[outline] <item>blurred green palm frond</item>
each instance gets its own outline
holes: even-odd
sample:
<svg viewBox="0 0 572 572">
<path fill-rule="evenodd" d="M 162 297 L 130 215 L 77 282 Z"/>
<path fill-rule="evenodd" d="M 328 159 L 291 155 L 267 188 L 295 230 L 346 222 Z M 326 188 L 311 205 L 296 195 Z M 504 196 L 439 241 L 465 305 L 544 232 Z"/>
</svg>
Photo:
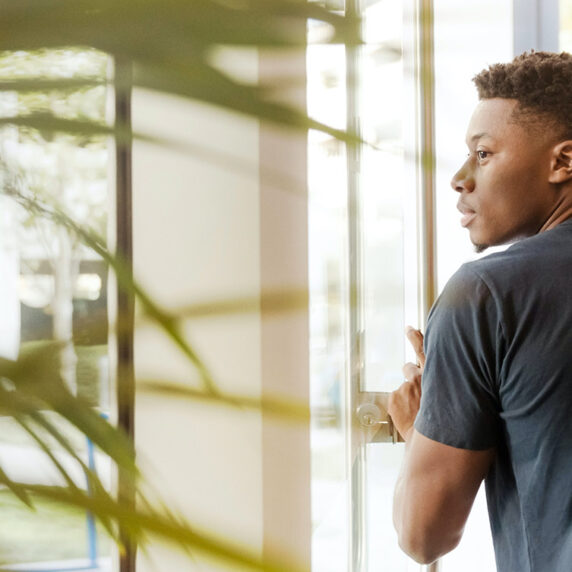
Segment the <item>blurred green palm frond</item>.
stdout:
<svg viewBox="0 0 572 572">
<path fill-rule="evenodd" d="M 308 3 L 296 0 L 30 0 L 2 2 L 3 17 L 0 26 L 0 49 L 19 50 L 34 50 L 67 46 L 92 47 L 108 53 L 125 56 L 132 60 L 185 61 L 215 45 L 275 47 L 287 47 L 305 45 L 305 35 L 300 35 L 294 24 L 304 24 L 311 19 L 329 24 L 332 28 L 330 40 L 335 43 L 359 42 L 359 22 L 357 18 L 337 15 L 315 3 Z"/>
<path fill-rule="evenodd" d="M 304 54 L 308 21 L 325 27 L 327 42 L 354 45 L 361 43 L 359 19 L 333 13 L 317 3 L 292 0 L 0 0 L 0 54 L 5 62 L 21 53 L 47 53 L 51 50 L 94 50 L 109 55 L 120 64 L 112 81 L 102 77 L 101 70 L 81 75 L 5 67 L 0 74 L 0 95 L 12 92 L 24 97 L 55 92 L 62 94 L 101 89 L 113 85 L 120 89 L 140 88 L 197 101 L 289 128 L 321 130 L 345 142 L 356 143 L 359 137 L 311 119 L 303 110 L 280 102 L 281 90 L 297 78 L 247 79 L 234 77 L 218 60 L 221 49 L 256 50 L 262 54 Z M 0 467 L 0 485 L 10 490 L 21 502 L 31 507 L 38 497 L 89 510 L 119 545 L 126 539 L 138 546 L 150 536 L 157 536 L 187 550 L 196 550 L 241 567 L 276 572 L 296 572 L 300 567 L 265 557 L 194 527 L 143 491 L 150 491 L 136 465 L 133 443 L 124 432 L 101 416 L 90 401 L 73 393 L 63 381 L 59 359 L 61 345 L 55 342 L 27 348 L 16 361 L 0 359 L 0 416 L 11 416 L 50 461 L 63 483 L 57 486 L 24 482 L 12 478 L 8 467 Z M 12 179 L 0 157 L 3 193 L 18 202 L 31 217 L 50 221 L 93 250 L 113 271 L 121 288 L 130 293 L 144 312 L 144 319 L 154 322 L 186 357 L 201 381 L 199 388 L 158 380 L 139 380 L 141 390 L 223 406 L 259 410 L 282 419 L 309 422 L 308 406 L 279 399 L 257 399 L 220 392 L 206 364 L 183 335 L 183 320 L 258 311 L 281 312 L 296 311 L 307 306 L 307 292 L 272 292 L 255 299 L 248 298 L 189 305 L 176 313 L 162 308 L 133 278 L 125 261 L 110 252 L 103 238 L 36 194 L 27 182 Z M 99 140 L 109 136 L 127 145 L 133 137 L 162 144 L 166 141 L 141 133 L 132 133 L 128 125 L 109 126 L 103 119 L 86 114 L 66 115 L 48 107 L 30 107 L 23 111 L 9 111 L 0 116 L 0 129 L 9 126 L 40 133 L 46 142 L 57 134 Z M 111 494 L 96 472 L 89 467 L 63 425 L 88 438 L 134 484 L 136 506 Z M 88 482 L 79 483 L 55 451 L 64 451 Z"/>
<path fill-rule="evenodd" d="M 54 343 L 34 347 L 15 361 L 0 359 L 0 415 L 9 415 L 31 435 L 58 470 L 65 483 L 61 486 L 16 482 L 0 467 L 0 484 L 7 488 L 26 505 L 33 508 L 33 499 L 38 497 L 85 509 L 99 519 L 112 538 L 119 542 L 126 536 L 139 545 L 152 535 L 188 550 L 198 550 L 220 559 L 253 569 L 277 572 L 293 572 L 298 569 L 294 563 L 280 563 L 269 558 L 261 559 L 253 552 L 203 532 L 171 512 L 165 505 L 149 503 L 142 491 L 144 486 L 134 460 L 133 445 L 122 430 L 112 425 L 97 412 L 90 403 L 72 394 L 59 375 L 58 344 Z M 137 491 L 137 504 L 135 508 L 114 498 L 106 489 L 95 470 L 89 468 L 71 443 L 63 435 L 62 424 L 64 420 L 88 438 L 122 470 L 130 474 Z M 70 475 L 68 468 L 64 468 L 54 453 L 51 441 L 56 442 L 81 469 L 88 483 L 87 488 L 78 484 Z"/>
<path fill-rule="evenodd" d="M 61 487 L 14 481 L 0 465 L 0 485 L 7 488 L 25 505 L 34 508 L 34 498 L 41 498 L 87 510 L 99 520 L 110 536 L 121 546 L 126 537 L 136 545 L 144 546 L 149 537 L 158 537 L 187 551 L 199 551 L 221 560 L 251 569 L 272 572 L 295 572 L 304 568 L 266 556 L 263 560 L 254 552 L 199 530 L 172 512 L 153 495 L 154 502 L 149 501 L 143 491 L 149 488 L 137 468 L 133 443 L 122 430 L 103 418 L 91 401 L 71 392 L 61 377 L 61 342 L 47 342 L 23 346 L 18 359 L 14 361 L 0 358 L 0 416 L 9 416 L 26 431 L 53 464 L 63 481 Z M 198 305 L 187 308 L 183 316 L 170 314 L 159 308 L 133 279 L 122 261 L 108 252 L 104 240 L 92 231 L 77 224 L 63 212 L 33 196 L 25 196 L 9 186 L 4 188 L 6 194 L 17 201 L 33 216 L 50 220 L 74 233 L 115 269 L 119 284 L 133 293 L 148 315 L 185 354 L 196 369 L 204 386 L 198 389 L 178 383 L 146 379 L 137 381 L 139 390 L 166 397 L 184 399 L 247 410 L 259 410 L 278 419 L 285 419 L 291 422 L 309 422 L 309 411 L 307 405 L 279 398 L 254 398 L 220 392 L 200 358 L 182 337 L 177 321 L 185 315 L 202 318 L 210 314 L 254 311 L 254 306 L 243 301 Z M 87 465 L 77 447 L 67 436 L 67 425 L 85 436 L 131 480 L 136 500 L 135 506 L 115 497 L 109 492 L 96 471 Z M 265 305 L 278 312 L 298 309 L 305 304 L 305 293 L 295 293 L 290 296 L 282 294 L 268 295 Z M 87 482 L 87 488 L 78 483 L 69 471 L 69 464 L 63 465 L 54 449 L 64 452 L 79 467 Z"/>
<path fill-rule="evenodd" d="M 133 76 L 128 80 L 134 86 L 192 99 L 289 127 L 322 130 L 342 140 L 357 142 L 356 137 L 312 119 L 300 110 L 272 99 L 270 95 L 276 91 L 276 78 L 270 83 L 239 81 L 216 65 L 216 53 L 221 47 L 256 48 L 263 50 L 288 50 L 304 48 L 307 44 L 305 31 L 308 20 L 322 23 L 329 30 L 328 41 L 332 43 L 356 44 L 360 42 L 359 21 L 355 18 L 335 14 L 316 4 L 292 0 L 45 0 L 25 0 L 4 3 L 0 29 L 0 51 L 29 51 L 71 47 L 97 49 L 133 66 Z M 35 85 L 47 89 L 57 89 L 57 83 L 44 78 L 11 78 L 0 85 L 1 89 L 16 91 L 31 91 Z M 46 116 L 28 117 L 27 122 L 44 130 L 51 128 L 55 131 L 77 130 L 78 125 L 90 133 L 95 128 L 88 122 L 80 122 L 75 125 L 58 122 L 55 116 L 50 126 Z M 63 77 L 60 89 L 71 88 L 73 82 Z M 90 79 L 84 78 L 85 85 L 90 85 Z"/>
<path fill-rule="evenodd" d="M 307 405 L 296 402 L 290 402 L 282 398 L 260 400 L 236 395 L 223 394 L 217 388 L 212 376 L 198 355 L 181 334 L 180 323 L 185 318 L 199 319 L 208 316 L 242 314 L 260 310 L 261 304 L 268 313 L 290 312 L 306 308 L 308 301 L 308 291 L 284 291 L 265 293 L 259 298 L 239 298 L 231 300 L 219 300 L 208 303 L 196 304 L 170 312 L 162 308 L 153 301 L 151 296 L 139 285 L 127 269 L 124 261 L 110 253 L 103 238 L 89 228 L 77 224 L 63 211 L 38 199 L 33 195 L 22 192 L 13 185 L 7 184 L 4 188 L 4 193 L 14 199 L 29 213 L 36 217 L 46 219 L 66 228 L 101 257 L 114 271 L 120 286 L 131 293 L 141 306 L 144 316 L 160 327 L 175 346 L 179 348 L 196 369 L 202 384 L 202 390 L 157 380 L 144 380 L 140 382 L 140 387 L 150 392 L 161 393 L 172 396 L 206 401 L 216 404 L 251 409 L 260 409 L 270 414 L 298 421 L 308 421 L 310 412 Z"/>
</svg>

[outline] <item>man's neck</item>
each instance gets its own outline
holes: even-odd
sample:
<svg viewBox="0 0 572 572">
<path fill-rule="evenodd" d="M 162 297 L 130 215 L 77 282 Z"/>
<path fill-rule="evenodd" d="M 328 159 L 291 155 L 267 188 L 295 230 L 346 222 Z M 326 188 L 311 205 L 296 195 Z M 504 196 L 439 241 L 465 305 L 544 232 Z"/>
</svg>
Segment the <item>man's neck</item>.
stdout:
<svg viewBox="0 0 572 572">
<path fill-rule="evenodd" d="M 572 218 L 572 187 L 565 192 L 562 192 L 551 213 L 538 232 L 542 232 L 554 228 L 566 220 Z"/>
</svg>

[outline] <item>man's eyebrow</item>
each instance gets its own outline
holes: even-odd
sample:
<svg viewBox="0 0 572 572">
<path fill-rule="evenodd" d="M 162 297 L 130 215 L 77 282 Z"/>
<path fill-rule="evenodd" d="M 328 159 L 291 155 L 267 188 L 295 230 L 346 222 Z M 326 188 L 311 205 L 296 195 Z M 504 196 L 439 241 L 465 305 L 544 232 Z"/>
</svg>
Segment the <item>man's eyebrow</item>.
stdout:
<svg viewBox="0 0 572 572">
<path fill-rule="evenodd" d="M 486 132 L 480 132 L 482 133 L 477 133 L 473 135 L 469 138 L 467 139 L 467 143 L 473 143 L 476 141 L 480 140 L 482 138 L 491 136 Z"/>
</svg>

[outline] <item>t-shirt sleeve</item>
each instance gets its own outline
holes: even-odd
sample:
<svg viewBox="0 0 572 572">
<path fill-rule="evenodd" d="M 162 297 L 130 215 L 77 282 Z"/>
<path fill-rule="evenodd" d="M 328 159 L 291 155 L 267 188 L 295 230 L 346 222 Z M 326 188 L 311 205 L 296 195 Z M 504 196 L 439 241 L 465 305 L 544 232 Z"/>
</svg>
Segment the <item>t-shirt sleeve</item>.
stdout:
<svg viewBox="0 0 572 572">
<path fill-rule="evenodd" d="M 455 447 L 474 450 L 483 450 L 496 446 L 499 432 L 499 413 L 498 382 L 502 351 L 502 326 L 498 305 L 485 282 L 471 270 L 470 265 L 463 265 L 451 279 L 430 312 L 425 339 L 426 362 L 422 379 L 422 395 L 420 409 L 415 422 L 415 429 L 430 439 Z"/>
</svg>

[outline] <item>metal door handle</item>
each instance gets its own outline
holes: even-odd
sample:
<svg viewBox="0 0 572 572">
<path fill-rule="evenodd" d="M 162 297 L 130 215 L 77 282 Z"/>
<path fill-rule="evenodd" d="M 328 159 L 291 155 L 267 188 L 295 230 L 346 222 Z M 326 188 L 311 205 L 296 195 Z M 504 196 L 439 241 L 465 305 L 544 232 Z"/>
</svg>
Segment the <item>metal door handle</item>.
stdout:
<svg viewBox="0 0 572 572">
<path fill-rule="evenodd" d="M 368 442 L 389 442 L 393 443 L 404 442 L 393 424 L 391 418 L 387 412 L 387 406 L 389 395 L 387 392 L 359 392 L 357 399 L 356 418 L 359 425 L 364 428 L 372 431 L 372 435 L 368 435 Z"/>
</svg>

